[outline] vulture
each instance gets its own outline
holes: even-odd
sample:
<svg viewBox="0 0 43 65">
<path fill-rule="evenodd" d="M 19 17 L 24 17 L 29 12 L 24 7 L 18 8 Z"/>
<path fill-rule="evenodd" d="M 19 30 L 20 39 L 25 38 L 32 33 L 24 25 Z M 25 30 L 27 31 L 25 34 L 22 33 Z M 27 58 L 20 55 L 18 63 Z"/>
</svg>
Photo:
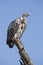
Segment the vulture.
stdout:
<svg viewBox="0 0 43 65">
<path fill-rule="evenodd" d="M 19 26 L 21 25 L 21 21 L 22 23 L 26 23 L 25 21 L 26 21 L 26 17 L 30 15 L 26 13 L 22 15 L 22 17 L 20 18 L 19 17 L 14 20 L 9 24 L 9 26 L 8 26 L 8 30 L 7 30 L 7 40 L 6 41 L 7 44 L 10 48 L 13 48 L 14 45 L 14 43 L 16 43 L 16 42 L 13 42 L 13 38 L 14 36 L 17 33 L 17 31 L 19 29 L 19 31 L 21 31 L 21 33 L 20 34 L 21 34 L 22 37 L 22 35 L 24 31 L 23 27 L 21 27 L 21 29 L 19 29 Z M 18 35 L 18 37 L 21 35 Z M 24 26 L 23 24 L 22 26 Z M 23 30 L 22 29 L 23 29 Z"/>
</svg>

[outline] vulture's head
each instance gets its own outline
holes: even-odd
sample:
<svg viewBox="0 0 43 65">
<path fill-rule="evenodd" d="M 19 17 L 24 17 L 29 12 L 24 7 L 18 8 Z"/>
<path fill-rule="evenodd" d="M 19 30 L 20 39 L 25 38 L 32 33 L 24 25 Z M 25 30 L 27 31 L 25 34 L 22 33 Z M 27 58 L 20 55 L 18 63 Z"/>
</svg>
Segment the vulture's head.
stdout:
<svg viewBox="0 0 43 65">
<path fill-rule="evenodd" d="M 26 13 L 25 12 L 22 16 L 22 17 L 25 22 L 26 18 L 27 17 L 31 15 L 27 13 Z"/>
</svg>

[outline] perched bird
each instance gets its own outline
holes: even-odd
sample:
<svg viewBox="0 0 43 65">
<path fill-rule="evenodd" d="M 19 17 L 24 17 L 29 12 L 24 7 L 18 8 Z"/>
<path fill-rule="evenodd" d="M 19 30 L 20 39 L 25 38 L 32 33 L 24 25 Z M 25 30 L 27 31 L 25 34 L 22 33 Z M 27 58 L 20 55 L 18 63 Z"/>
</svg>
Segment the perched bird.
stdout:
<svg viewBox="0 0 43 65">
<path fill-rule="evenodd" d="M 19 38 L 20 39 L 24 31 L 25 27 L 24 23 L 25 25 L 26 23 L 26 17 L 30 15 L 27 13 L 25 13 L 25 15 L 24 13 L 20 19 L 19 17 L 12 21 L 8 27 L 7 34 L 7 45 L 11 48 L 13 48 L 14 44 L 15 43 L 17 42 L 13 42 L 13 38 L 14 36 Z"/>
</svg>

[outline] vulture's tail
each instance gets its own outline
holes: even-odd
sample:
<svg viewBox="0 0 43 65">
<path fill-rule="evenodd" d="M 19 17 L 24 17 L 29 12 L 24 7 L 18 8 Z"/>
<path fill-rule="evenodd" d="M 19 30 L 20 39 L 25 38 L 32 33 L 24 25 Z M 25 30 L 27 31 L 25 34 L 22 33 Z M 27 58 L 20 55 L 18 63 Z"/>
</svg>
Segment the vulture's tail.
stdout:
<svg viewBox="0 0 43 65">
<path fill-rule="evenodd" d="M 11 48 L 13 48 L 14 44 L 12 41 L 7 39 L 6 44 Z"/>
</svg>

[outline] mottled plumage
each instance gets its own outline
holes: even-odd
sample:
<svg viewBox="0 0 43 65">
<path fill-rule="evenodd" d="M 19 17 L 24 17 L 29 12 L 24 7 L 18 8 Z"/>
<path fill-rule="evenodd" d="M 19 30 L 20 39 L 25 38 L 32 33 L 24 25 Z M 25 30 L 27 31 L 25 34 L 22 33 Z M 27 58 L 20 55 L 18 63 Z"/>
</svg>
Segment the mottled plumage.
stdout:
<svg viewBox="0 0 43 65">
<path fill-rule="evenodd" d="M 11 49 L 13 47 L 14 45 L 14 44 L 12 40 L 15 34 L 16 33 L 19 26 L 17 23 L 16 19 L 13 21 L 12 21 L 8 27 L 7 34 L 7 43 Z"/>
</svg>

